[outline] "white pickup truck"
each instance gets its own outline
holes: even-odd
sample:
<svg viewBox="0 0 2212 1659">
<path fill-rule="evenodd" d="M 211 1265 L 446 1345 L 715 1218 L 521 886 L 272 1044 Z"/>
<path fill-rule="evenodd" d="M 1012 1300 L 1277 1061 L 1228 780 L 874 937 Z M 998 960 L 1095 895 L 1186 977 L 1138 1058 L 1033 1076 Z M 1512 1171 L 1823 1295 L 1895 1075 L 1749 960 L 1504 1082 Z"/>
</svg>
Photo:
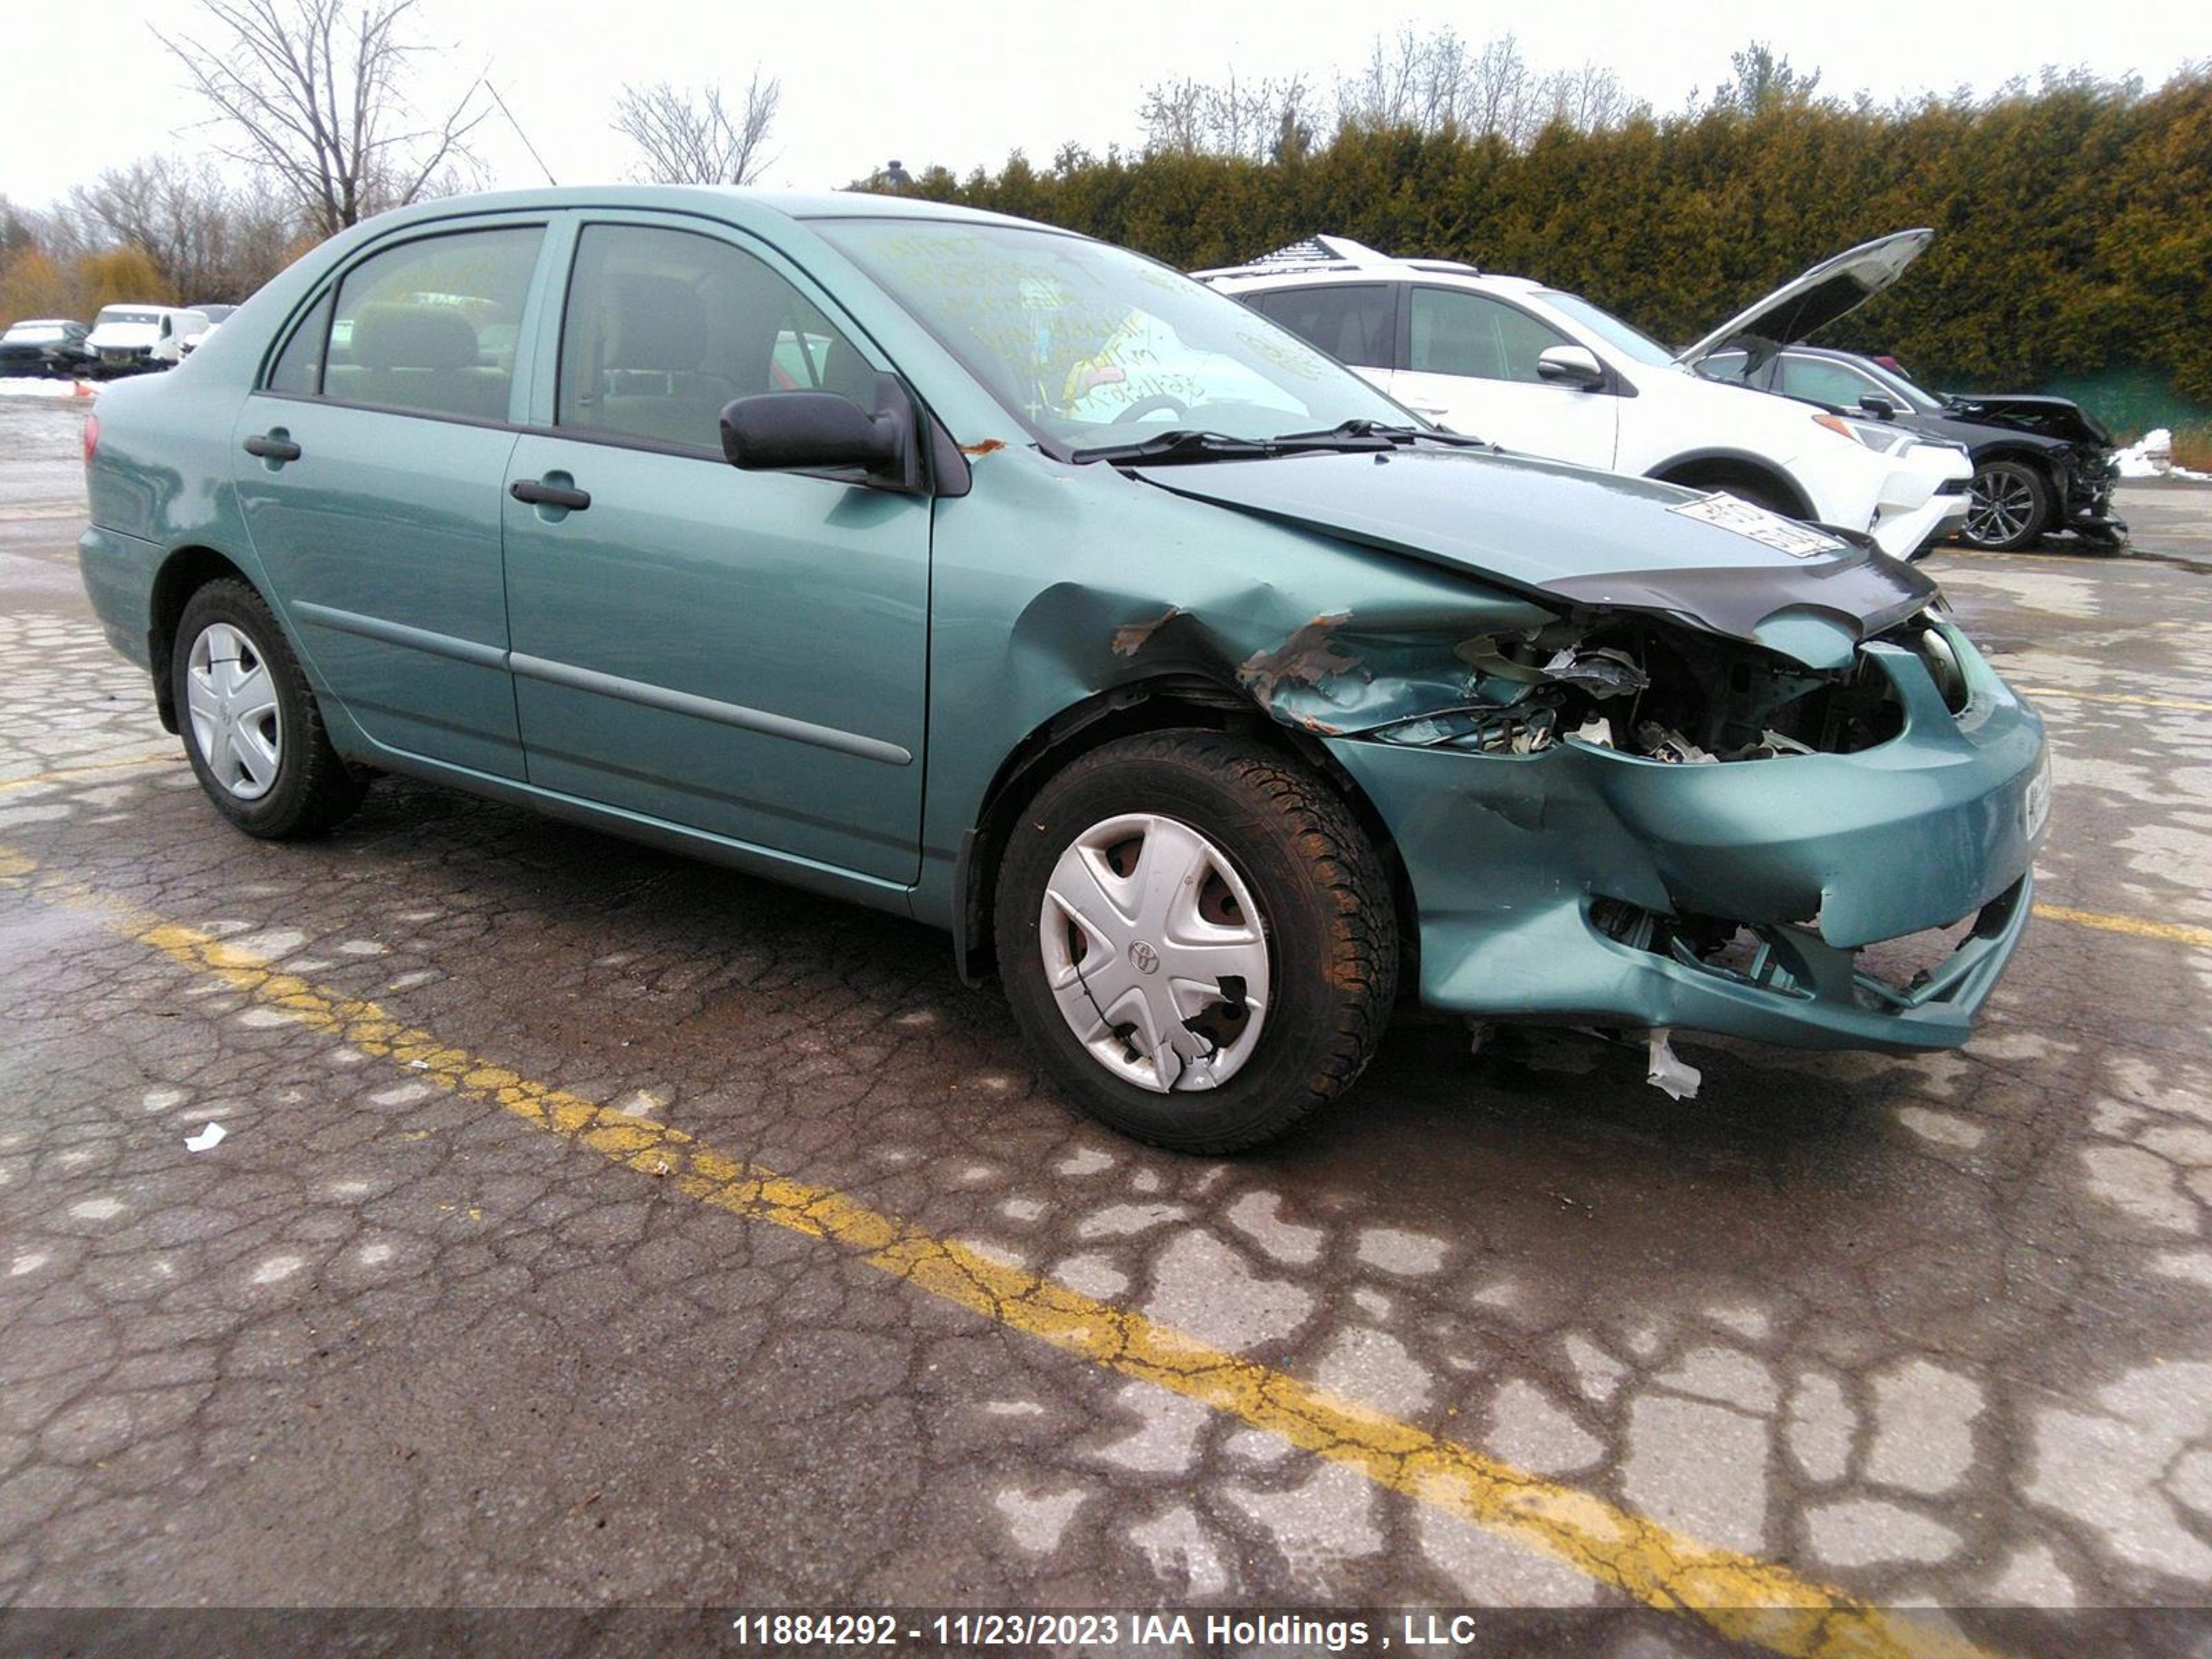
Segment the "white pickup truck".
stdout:
<svg viewBox="0 0 2212 1659">
<path fill-rule="evenodd" d="M 103 307 L 85 343 L 96 356 L 94 374 L 102 379 L 145 370 L 173 368 L 198 343 L 211 325 L 208 316 L 200 310 L 149 304 L 125 303 Z"/>
</svg>

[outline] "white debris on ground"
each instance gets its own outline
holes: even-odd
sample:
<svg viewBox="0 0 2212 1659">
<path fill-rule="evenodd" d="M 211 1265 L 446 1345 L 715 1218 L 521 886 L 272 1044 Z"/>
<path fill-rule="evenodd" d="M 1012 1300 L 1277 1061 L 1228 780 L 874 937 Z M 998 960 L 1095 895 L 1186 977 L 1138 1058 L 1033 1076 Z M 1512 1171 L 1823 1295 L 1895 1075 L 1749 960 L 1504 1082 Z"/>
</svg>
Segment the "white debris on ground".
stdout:
<svg viewBox="0 0 2212 1659">
<path fill-rule="evenodd" d="M 2169 477 L 2191 480 L 2212 482 L 2212 474 L 2177 466 L 2172 463 L 2172 435 L 2169 428 L 2153 428 L 2139 441 L 2118 451 L 2116 456 L 2122 478 Z"/>
<path fill-rule="evenodd" d="M 1672 1049 L 1669 1028 L 1651 1028 L 1647 1037 L 1647 1082 L 1677 1101 L 1696 1097 L 1702 1080 L 1702 1072 L 1681 1060 Z"/>
</svg>

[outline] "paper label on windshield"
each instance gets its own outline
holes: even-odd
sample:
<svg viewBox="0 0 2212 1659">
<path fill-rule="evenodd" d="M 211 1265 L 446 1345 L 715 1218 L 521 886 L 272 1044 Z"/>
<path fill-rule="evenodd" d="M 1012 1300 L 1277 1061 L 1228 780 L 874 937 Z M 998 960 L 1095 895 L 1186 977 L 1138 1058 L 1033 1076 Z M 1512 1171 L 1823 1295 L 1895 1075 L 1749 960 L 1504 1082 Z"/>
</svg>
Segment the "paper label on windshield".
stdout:
<svg viewBox="0 0 2212 1659">
<path fill-rule="evenodd" d="M 1825 532 L 1729 495 L 1717 494 L 1674 506 L 1668 511 L 1733 532 L 1797 558 L 1810 558 L 1843 550 L 1844 544 Z"/>
</svg>

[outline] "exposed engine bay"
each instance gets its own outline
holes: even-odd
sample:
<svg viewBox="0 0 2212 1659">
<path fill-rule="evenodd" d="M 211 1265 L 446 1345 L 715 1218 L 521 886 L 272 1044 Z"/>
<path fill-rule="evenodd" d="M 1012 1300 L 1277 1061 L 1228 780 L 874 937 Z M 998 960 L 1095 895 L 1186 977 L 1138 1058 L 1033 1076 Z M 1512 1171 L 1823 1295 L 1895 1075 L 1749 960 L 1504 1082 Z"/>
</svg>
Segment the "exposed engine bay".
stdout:
<svg viewBox="0 0 2212 1659">
<path fill-rule="evenodd" d="M 1903 710 L 1887 674 L 1863 654 L 1844 669 L 1824 672 L 1807 669 L 1760 647 L 1632 616 L 1583 623 L 1565 620 L 1533 630 L 1478 636 L 1458 644 L 1453 653 L 1473 672 L 1466 702 L 1376 726 L 1362 734 L 1378 741 L 1497 755 L 1532 755 L 1568 739 L 1674 764 L 1699 764 L 1859 751 L 1894 738 L 1902 728 Z M 1965 705 L 1964 676 L 1940 629 L 1917 618 L 1883 635 L 1922 654 L 1954 710 Z"/>
</svg>

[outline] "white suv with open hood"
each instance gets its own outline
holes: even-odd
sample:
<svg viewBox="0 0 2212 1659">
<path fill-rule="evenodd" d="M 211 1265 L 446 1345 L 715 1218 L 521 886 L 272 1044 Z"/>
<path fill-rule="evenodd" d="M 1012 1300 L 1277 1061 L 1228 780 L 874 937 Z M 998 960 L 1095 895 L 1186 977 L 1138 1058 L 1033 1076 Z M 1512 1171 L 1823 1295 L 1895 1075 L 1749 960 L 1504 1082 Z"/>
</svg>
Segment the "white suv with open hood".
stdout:
<svg viewBox="0 0 2212 1659">
<path fill-rule="evenodd" d="M 1414 411 L 1510 450 L 1735 495 L 1784 514 L 1869 535 L 1885 552 L 1907 558 L 1958 526 L 1967 512 L 1972 465 L 1962 447 L 1697 375 L 1694 365 L 1723 348 L 1777 349 L 1844 314 L 1895 280 L 1933 236 L 1918 228 L 1874 240 L 1814 267 L 1679 354 L 1579 296 L 1455 262 L 1389 257 L 1341 238 L 1319 236 L 1250 264 L 1194 274 L 1334 356 Z"/>
</svg>

